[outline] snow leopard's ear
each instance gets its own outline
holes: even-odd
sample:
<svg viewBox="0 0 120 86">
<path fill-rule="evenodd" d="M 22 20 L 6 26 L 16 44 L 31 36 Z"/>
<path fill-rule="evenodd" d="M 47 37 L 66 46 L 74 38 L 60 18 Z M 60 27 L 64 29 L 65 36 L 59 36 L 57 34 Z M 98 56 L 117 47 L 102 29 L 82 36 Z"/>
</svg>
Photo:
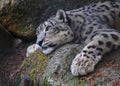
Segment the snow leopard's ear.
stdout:
<svg viewBox="0 0 120 86">
<path fill-rule="evenodd" d="M 57 11 L 56 16 L 57 19 L 65 23 L 66 21 L 67 23 L 67 18 L 66 14 L 64 10 L 61 9 Z"/>
</svg>

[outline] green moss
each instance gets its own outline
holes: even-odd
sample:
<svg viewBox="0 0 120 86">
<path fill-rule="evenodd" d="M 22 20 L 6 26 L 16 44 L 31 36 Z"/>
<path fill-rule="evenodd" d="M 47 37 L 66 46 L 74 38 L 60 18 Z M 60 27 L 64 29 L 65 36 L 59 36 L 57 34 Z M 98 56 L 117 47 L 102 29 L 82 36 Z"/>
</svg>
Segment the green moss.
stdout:
<svg viewBox="0 0 120 86">
<path fill-rule="evenodd" d="M 36 84 L 40 84 L 41 81 L 40 78 L 46 67 L 47 63 L 47 59 L 45 55 L 39 50 L 36 51 L 36 52 L 32 54 L 24 60 L 21 66 L 21 68 L 22 72 L 29 75 L 30 76 L 30 80 L 33 82 L 34 86 L 39 86 Z M 41 80 L 44 81 L 43 83 L 47 81 Z M 45 86 L 49 86 L 51 85 L 47 85 Z M 44 86 L 43 84 L 42 86 Z"/>
</svg>

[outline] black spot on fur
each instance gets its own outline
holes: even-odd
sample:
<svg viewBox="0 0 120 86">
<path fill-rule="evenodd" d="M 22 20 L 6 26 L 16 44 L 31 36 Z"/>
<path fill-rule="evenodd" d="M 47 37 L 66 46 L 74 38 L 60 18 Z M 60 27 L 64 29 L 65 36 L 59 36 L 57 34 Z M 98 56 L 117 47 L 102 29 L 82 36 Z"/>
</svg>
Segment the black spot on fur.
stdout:
<svg viewBox="0 0 120 86">
<path fill-rule="evenodd" d="M 88 49 L 91 48 L 96 48 L 96 46 L 94 45 L 89 46 L 87 47 Z"/>
<path fill-rule="evenodd" d="M 119 8 L 119 5 L 118 5 L 113 2 L 111 2 L 112 7 L 115 8 Z"/>
<path fill-rule="evenodd" d="M 86 55 L 86 54 L 82 55 L 88 58 L 90 57 Z"/>
<path fill-rule="evenodd" d="M 97 53 L 98 56 L 103 55 L 101 53 Z"/>
<path fill-rule="evenodd" d="M 105 5 L 101 5 L 101 7 L 106 8 L 104 9 L 109 10 L 109 7 Z"/>
<path fill-rule="evenodd" d="M 94 27 L 89 27 L 89 30 L 84 34 L 90 34 L 92 32 L 93 28 Z"/>
<path fill-rule="evenodd" d="M 93 51 L 89 51 L 88 54 L 93 54 L 94 52 Z"/>
<path fill-rule="evenodd" d="M 102 40 L 101 42 L 99 39 L 98 43 L 99 45 L 103 45 L 104 44 Z"/>
<path fill-rule="evenodd" d="M 108 38 L 108 35 L 104 33 L 103 34 L 102 33 L 103 37 Z"/>
<path fill-rule="evenodd" d="M 96 7 L 96 4 L 93 4 L 92 7 Z"/>
<path fill-rule="evenodd" d="M 68 34 L 64 34 L 65 38 Z"/>
<path fill-rule="evenodd" d="M 55 24 L 51 21 L 47 21 L 52 25 L 53 25 Z"/>
<path fill-rule="evenodd" d="M 90 9 L 90 7 L 89 5 L 87 9 Z"/>
<path fill-rule="evenodd" d="M 88 28 L 93 29 L 92 25 L 91 27 Z"/>
<path fill-rule="evenodd" d="M 110 15 L 113 20 L 115 19 L 115 16 L 112 12 Z"/>
<path fill-rule="evenodd" d="M 68 30 L 67 34 L 69 35 L 70 33 Z"/>
<path fill-rule="evenodd" d="M 95 57 L 97 56 L 93 55 L 92 54 L 93 58 L 97 58 Z M 91 60 L 96 61 L 94 59 Z"/>
<path fill-rule="evenodd" d="M 111 48 L 112 43 L 109 41 L 107 42 L 106 43 L 106 47 Z"/>
<path fill-rule="evenodd" d="M 113 34 L 111 34 L 112 38 L 116 41 L 119 39 L 117 35 Z"/>
<path fill-rule="evenodd" d="M 92 40 L 97 34 L 98 36 L 98 33 L 96 33 L 92 35 L 90 39 Z"/>
<path fill-rule="evenodd" d="M 81 24 L 82 22 L 77 20 L 76 23 L 77 23 Z"/>
<path fill-rule="evenodd" d="M 82 51 L 85 53 L 87 53 L 87 51 L 85 50 Z"/>
<path fill-rule="evenodd" d="M 85 41 L 87 38 L 88 37 L 84 37 L 83 40 Z"/>
<path fill-rule="evenodd" d="M 96 26 L 98 24 L 95 23 L 92 25 Z"/>
<path fill-rule="evenodd" d="M 101 48 L 97 48 L 95 49 L 101 52 L 104 50 Z"/>
<path fill-rule="evenodd" d="M 103 15 L 103 19 L 107 22 L 109 22 L 109 18 L 105 15 Z"/>
</svg>

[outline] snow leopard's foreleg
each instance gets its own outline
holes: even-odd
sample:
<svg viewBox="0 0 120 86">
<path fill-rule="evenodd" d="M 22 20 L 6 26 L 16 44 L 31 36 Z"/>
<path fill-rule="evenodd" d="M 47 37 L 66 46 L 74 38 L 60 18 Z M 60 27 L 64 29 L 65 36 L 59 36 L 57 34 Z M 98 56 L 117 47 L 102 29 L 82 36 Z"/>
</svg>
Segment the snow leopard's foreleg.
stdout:
<svg viewBox="0 0 120 86">
<path fill-rule="evenodd" d="M 95 35 L 93 34 L 91 42 L 86 45 L 80 53 L 76 55 L 76 56 L 73 60 L 71 66 L 71 71 L 74 76 L 83 75 L 85 75 L 89 73 L 94 71 L 95 67 L 95 66 L 101 59 L 103 55 L 107 52 L 111 51 L 113 49 L 117 48 L 120 44 L 120 33 L 116 31 L 113 31 L 105 32 L 104 31 L 100 33 Z"/>
</svg>

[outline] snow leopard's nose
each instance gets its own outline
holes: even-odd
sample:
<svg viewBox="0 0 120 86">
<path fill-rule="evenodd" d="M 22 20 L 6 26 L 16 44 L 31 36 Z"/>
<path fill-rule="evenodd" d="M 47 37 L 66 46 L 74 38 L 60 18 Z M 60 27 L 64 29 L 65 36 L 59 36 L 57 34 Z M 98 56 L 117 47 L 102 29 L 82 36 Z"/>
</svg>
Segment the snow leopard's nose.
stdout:
<svg viewBox="0 0 120 86">
<path fill-rule="evenodd" d="M 43 40 L 42 40 L 37 43 L 39 46 L 42 46 Z"/>
</svg>

